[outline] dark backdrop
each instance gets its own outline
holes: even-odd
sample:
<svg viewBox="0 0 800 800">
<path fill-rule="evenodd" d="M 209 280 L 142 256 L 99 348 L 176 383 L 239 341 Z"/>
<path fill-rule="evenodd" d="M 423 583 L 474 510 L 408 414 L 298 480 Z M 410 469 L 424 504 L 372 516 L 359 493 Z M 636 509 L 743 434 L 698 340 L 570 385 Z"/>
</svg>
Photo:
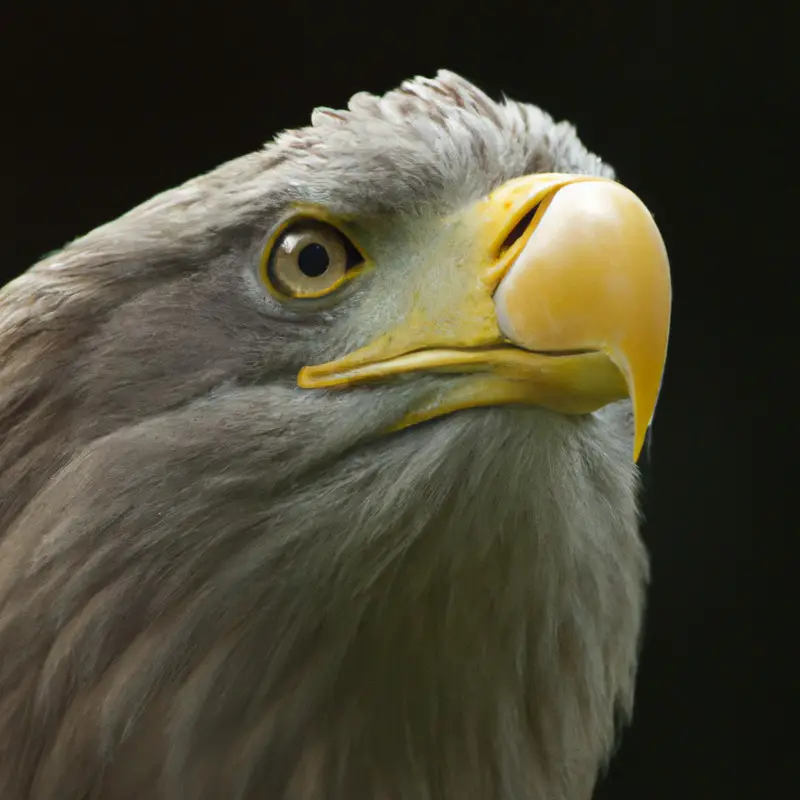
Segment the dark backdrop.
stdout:
<svg viewBox="0 0 800 800">
<path fill-rule="evenodd" d="M 530 101 L 576 123 L 583 138 L 653 210 L 668 245 L 674 274 L 675 301 L 670 355 L 648 470 L 645 535 L 653 558 L 653 578 L 634 723 L 596 796 L 618 800 L 705 800 L 770 797 L 792 769 L 798 729 L 790 724 L 798 694 L 788 647 L 798 628 L 781 619 L 793 597 L 793 566 L 787 547 L 799 530 L 778 497 L 797 471 L 787 435 L 792 417 L 791 358 L 778 353 L 792 335 L 791 280 L 796 267 L 794 240 L 799 208 L 782 180 L 792 167 L 787 112 L 799 97 L 789 49 L 791 3 L 584 2 L 463 2 L 345 4 L 336 2 L 280 4 L 262 0 L 243 9 L 224 3 L 207 12 L 194 5 L 22 5 L 4 11 L 3 119 L 5 194 L 2 277 L 10 279 L 44 254 L 158 192 L 260 145 L 281 128 L 305 124 L 314 105 L 343 106 L 355 90 L 385 91 L 407 77 L 445 67 L 460 72 L 490 92 Z"/>
</svg>

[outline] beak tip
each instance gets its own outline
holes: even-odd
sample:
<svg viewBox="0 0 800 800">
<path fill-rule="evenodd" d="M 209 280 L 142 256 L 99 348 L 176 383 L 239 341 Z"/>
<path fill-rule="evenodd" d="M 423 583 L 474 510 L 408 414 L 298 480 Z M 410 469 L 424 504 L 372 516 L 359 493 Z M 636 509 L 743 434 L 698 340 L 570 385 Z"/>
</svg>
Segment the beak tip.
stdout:
<svg viewBox="0 0 800 800">
<path fill-rule="evenodd" d="M 634 435 L 633 453 L 632 451 L 633 463 L 638 463 L 644 444 L 649 426 L 645 426 L 640 430 L 638 425 Z"/>
</svg>

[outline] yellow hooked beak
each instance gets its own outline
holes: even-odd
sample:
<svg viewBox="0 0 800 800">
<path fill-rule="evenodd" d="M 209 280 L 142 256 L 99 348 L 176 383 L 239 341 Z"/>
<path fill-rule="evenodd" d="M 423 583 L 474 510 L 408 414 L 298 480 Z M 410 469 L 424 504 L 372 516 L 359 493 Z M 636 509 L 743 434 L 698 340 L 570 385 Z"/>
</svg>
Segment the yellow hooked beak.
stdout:
<svg viewBox="0 0 800 800">
<path fill-rule="evenodd" d="M 470 254 L 458 267 L 457 292 L 415 292 L 403 322 L 361 349 L 329 363 L 302 368 L 297 384 L 304 388 L 340 388 L 414 372 L 470 373 L 469 379 L 443 388 L 406 414 L 398 429 L 465 408 L 513 403 L 542 406 L 567 414 L 586 414 L 627 396 L 632 399 L 635 421 L 633 460 L 637 460 L 655 409 L 665 365 L 671 306 L 669 265 L 664 243 L 649 211 L 631 191 L 608 179 L 577 175 L 537 174 L 510 181 L 458 216 L 458 222 L 470 232 Z"/>
</svg>

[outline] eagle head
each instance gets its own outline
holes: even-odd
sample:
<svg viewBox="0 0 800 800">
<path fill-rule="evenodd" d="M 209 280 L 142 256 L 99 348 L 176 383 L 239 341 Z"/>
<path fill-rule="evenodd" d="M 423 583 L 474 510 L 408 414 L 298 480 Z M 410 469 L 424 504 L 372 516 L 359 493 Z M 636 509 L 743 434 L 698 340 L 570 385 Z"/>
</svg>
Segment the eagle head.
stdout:
<svg viewBox="0 0 800 800">
<path fill-rule="evenodd" d="M 577 137 L 574 129 L 530 105 L 495 101 L 452 72 L 412 81 L 381 97 L 358 93 L 345 111 L 317 108 L 308 127 L 283 133 L 272 144 L 158 196 L 35 265 L 0 293 L 0 796 L 5 800 L 261 799 L 297 800 L 587 800 L 613 742 L 615 717 L 630 713 L 648 559 L 638 533 L 636 459 L 652 417 L 664 368 L 670 308 L 669 270 L 663 243 L 647 209 Z"/>
</svg>

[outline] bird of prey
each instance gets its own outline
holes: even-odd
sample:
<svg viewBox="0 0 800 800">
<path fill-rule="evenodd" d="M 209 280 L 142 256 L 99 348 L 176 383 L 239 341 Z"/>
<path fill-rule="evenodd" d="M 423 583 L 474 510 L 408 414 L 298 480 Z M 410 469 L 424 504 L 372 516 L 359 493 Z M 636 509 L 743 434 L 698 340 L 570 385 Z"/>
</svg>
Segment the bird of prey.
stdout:
<svg viewBox="0 0 800 800">
<path fill-rule="evenodd" d="M 434 79 L 413 79 L 384 95 L 355 94 L 346 110 L 316 109 L 309 125 L 151 200 L 50 255 L 4 288 L 0 297 L 0 798 L 12 800 L 587 800 L 631 705 L 648 562 L 638 529 L 636 460 L 654 413 L 666 356 L 671 298 L 668 256 L 650 212 L 577 137 L 575 130 L 532 105 L 494 100 L 460 76 L 442 71 Z"/>
</svg>

